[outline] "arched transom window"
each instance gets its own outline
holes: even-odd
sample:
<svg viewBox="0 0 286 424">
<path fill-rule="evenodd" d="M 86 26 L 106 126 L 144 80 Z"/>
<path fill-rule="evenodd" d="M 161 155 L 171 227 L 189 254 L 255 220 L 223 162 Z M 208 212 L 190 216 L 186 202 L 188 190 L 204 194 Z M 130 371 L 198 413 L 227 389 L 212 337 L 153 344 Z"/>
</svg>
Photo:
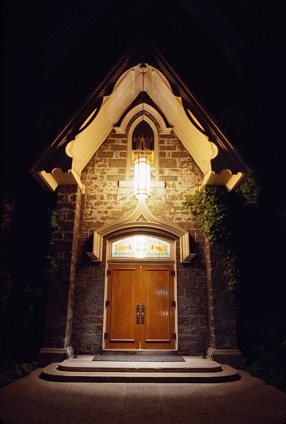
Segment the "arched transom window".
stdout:
<svg viewBox="0 0 286 424">
<path fill-rule="evenodd" d="M 160 238 L 150 235 L 145 235 L 141 234 L 139 235 L 134 235 L 122 238 L 112 241 L 111 246 L 111 258 L 116 259 L 120 258 L 139 259 L 171 259 L 172 255 L 172 241 Z"/>
</svg>

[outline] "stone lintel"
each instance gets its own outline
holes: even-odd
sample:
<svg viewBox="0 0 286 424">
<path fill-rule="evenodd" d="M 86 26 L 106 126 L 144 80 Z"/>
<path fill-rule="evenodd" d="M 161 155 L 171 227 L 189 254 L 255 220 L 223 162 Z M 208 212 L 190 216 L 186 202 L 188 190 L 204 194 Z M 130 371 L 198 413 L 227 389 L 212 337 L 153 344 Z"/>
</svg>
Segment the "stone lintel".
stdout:
<svg viewBox="0 0 286 424">
<path fill-rule="evenodd" d="M 242 356 L 241 352 L 237 349 L 217 349 L 210 347 L 209 347 L 207 351 L 207 357 L 210 359 L 222 364 L 227 364 L 236 368 L 241 368 L 241 360 Z"/>
</svg>

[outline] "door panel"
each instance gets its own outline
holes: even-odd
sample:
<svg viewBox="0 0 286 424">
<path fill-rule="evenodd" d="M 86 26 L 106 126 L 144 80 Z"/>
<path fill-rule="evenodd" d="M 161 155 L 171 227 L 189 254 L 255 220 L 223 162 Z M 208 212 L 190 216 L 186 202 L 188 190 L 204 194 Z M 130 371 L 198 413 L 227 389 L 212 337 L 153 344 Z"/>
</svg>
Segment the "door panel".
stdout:
<svg viewBox="0 0 286 424">
<path fill-rule="evenodd" d="M 145 324 L 142 328 L 143 332 L 142 339 L 142 348 L 149 349 L 173 349 L 175 346 L 175 341 L 172 337 L 174 330 L 174 307 L 171 306 L 171 301 L 174 300 L 174 278 L 171 274 L 172 266 L 165 266 L 164 267 L 152 266 L 148 266 L 145 268 L 144 277 L 145 278 L 144 285 L 145 289 L 143 294 L 142 301 L 146 307 L 145 316 L 146 314 Z"/>
<path fill-rule="evenodd" d="M 136 324 L 135 320 L 136 314 L 135 308 L 136 302 L 136 296 L 138 296 L 138 270 L 134 267 L 128 267 L 112 266 L 110 270 L 111 274 L 108 280 L 108 301 L 109 301 L 107 317 L 107 325 L 106 325 L 108 336 L 106 340 L 106 348 L 115 348 L 120 349 L 125 348 L 132 349 L 137 347 L 136 342 Z"/>
<path fill-rule="evenodd" d="M 173 265 L 109 265 L 109 271 L 107 295 L 108 299 L 106 310 L 106 321 L 105 348 L 110 349 L 175 349 L 175 340 L 174 336 L 175 328 L 175 306 L 171 303 L 174 299 L 174 284 Z"/>
</svg>

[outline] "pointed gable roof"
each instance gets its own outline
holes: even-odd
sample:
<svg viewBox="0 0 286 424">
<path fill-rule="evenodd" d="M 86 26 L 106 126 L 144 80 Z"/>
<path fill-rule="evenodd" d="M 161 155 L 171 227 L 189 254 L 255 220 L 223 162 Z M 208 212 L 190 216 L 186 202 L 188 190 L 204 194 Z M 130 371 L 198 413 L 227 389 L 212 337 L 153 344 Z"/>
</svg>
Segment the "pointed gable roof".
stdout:
<svg viewBox="0 0 286 424">
<path fill-rule="evenodd" d="M 31 173 L 46 186 L 53 190 L 60 184 L 78 184 L 82 187 L 81 178 L 81 172 L 91 158 L 139 94 L 145 92 L 165 117 L 174 132 L 194 159 L 204 175 L 204 184 L 225 185 L 230 191 L 247 176 L 249 170 L 239 153 L 223 133 L 213 119 L 180 79 L 158 51 L 157 50 L 151 60 L 145 63 L 135 63 L 130 52 L 119 62 L 98 87 L 94 90 L 66 124 L 62 130 L 49 147 L 32 166 Z M 156 110 L 145 103 L 141 103 L 145 110 L 152 114 Z"/>
</svg>

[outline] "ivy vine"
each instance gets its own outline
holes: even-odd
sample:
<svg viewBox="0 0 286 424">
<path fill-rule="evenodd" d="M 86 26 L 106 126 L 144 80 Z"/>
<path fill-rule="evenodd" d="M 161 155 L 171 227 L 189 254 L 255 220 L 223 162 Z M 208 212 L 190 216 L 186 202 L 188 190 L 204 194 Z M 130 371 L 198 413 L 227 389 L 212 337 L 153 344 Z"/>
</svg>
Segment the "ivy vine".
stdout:
<svg viewBox="0 0 286 424">
<path fill-rule="evenodd" d="M 218 244 L 224 247 L 224 256 L 222 262 L 225 277 L 227 278 L 228 288 L 234 296 L 237 290 L 239 277 L 238 262 L 237 256 L 232 252 L 231 245 L 231 229 L 232 223 L 230 218 L 231 212 L 228 193 L 225 187 L 219 186 L 203 186 L 200 191 L 198 191 L 193 195 L 186 198 L 183 203 L 183 208 L 185 212 L 191 212 L 197 220 L 201 233 L 209 239 L 210 245 Z"/>
<path fill-rule="evenodd" d="M 61 226 L 58 219 L 58 214 L 56 210 L 53 210 L 51 214 L 49 223 L 51 230 L 51 236 L 48 255 L 47 256 L 47 274 L 48 278 L 52 278 L 54 276 L 57 269 L 57 264 L 56 260 L 54 256 L 54 242 L 57 236 L 61 229 Z"/>
<path fill-rule="evenodd" d="M 222 262 L 224 275 L 227 279 L 229 289 L 232 293 L 236 310 L 238 309 L 238 304 L 235 300 L 235 296 L 238 290 L 240 274 L 239 271 L 239 259 L 232 247 L 232 228 L 234 224 L 231 197 L 232 193 L 228 193 L 226 188 L 222 186 L 204 186 L 193 195 L 186 198 L 183 202 L 183 210 L 187 213 L 191 212 L 197 220 L 201 233 L 209 239 L 210 244 L 220 244 L 224 249 L 224 256 Z M 246 181 L 240 188 L 235 191 L 234 196 L 241 199 L 241 207 L 247 206 L 251 208 L 259 204 L 261 192 L 256 173 L 252 172 Z M 238 204 L 236 201 L 236 208 Z"/>
<path fill-rule="evenodd" d="M 186 198 L 183 202 L 183 208 L 185 212 L 190 212 L 197 218 L 200 231 L 203 235 L 208 237 L 211 244 L 216 243 L 220 243 L 225 245 L 229 244 L 231 232 L 229 217 L 229 207 L 227 199 L 227 192 L 225 188 L 220 186 L 203 186 L 200 191 L 198 191 L 193 195 Z"/>
</svg>

